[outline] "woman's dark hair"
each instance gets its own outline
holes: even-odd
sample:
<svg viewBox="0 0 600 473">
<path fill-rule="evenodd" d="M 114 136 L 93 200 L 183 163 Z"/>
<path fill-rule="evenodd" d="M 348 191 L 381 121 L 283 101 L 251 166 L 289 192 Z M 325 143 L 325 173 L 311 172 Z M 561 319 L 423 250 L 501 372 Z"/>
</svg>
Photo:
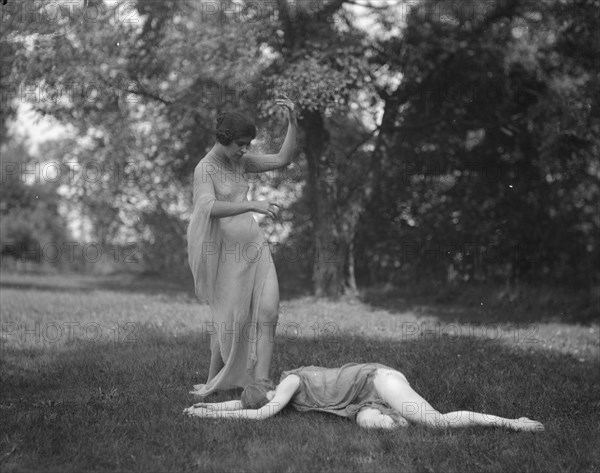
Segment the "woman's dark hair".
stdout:
<svg viewBox="0 0 600 473">
<path fill-rule="evenodd" d="M 217 124 L 216 137 L 219 143 L 226 146 L 230 144 L 234 140 L 244 137 L 251 137 L 251 140 L 255 138 L 257 133 L 256 128 L 252 121 L 243 113 L 236 111 L 229 112 L 222 112 L 217 117 Z"/>
<path fill-rule="evenodd" d="M 271 380 L 261 379 L 245 387 L 241 396 L 242 407 L 245 409 L 259 409 L 268 403 L 269 401 L 266 395 L 270 391 L 275 390 L 275 386 Z"/>
</svg>

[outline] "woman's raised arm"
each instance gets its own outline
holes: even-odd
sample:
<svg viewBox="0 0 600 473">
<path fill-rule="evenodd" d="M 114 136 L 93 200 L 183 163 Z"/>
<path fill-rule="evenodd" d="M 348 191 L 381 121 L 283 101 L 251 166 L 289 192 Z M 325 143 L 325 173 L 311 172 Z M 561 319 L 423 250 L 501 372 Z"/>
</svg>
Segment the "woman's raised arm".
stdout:
<svg viewBox="0 0 600 473">
<path fill-rule="evenodd" d="M 275 154 L 267 154 L 245 153 L 242 158 L 245 173 L 253 173 L 264 172 L 285 167 L 291 163 L 295 150 L 297 135 L 297 118 L 295 114 L 295 104 L 288 98 L 284 96 L 276 101 L 276 103 L 285 107 L 288 120 L 288 126 L 286 136 L 279 153 Z"/>
</svg>

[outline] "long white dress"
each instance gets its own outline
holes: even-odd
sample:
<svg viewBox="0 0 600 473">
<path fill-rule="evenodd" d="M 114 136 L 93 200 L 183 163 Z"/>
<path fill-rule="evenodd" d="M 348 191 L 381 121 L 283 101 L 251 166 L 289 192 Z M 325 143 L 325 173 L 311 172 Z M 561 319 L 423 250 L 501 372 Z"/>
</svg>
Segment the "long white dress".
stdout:
<svg viewBox="0 0 600 473">
<path fill-rule="evenodd" d="M 268 244 L 251 212 L 224 218 L 211 218 L 210 213 L 215 200 L 237 202 L 246 201 L 249 187 L 246 178 L 229 169 L 214 153 L 209 152 L 195 168 L 194 179 L 193 212 L 187 232 L 189 265 L 194 277 L 196 295 L 202 301 L 207 302 L 211 310 L 212 322 L 209 329 L 211 336 L 211 357 L 222 357 L 225 365 L 218 374 L 204 384 L 194 385 L 194 394 L 205 396 L 216 390 L 222 390 L 245 386 L 253 382 L 256 359 L 256 343 L 261 334 L 257 329 L 257 318 L 260 300 L 268 272 L 273 263 Z M 201 194 L 197 187 L 208 178 L 214 185 L 214 195 L 207 193 Z"/>
</svg>

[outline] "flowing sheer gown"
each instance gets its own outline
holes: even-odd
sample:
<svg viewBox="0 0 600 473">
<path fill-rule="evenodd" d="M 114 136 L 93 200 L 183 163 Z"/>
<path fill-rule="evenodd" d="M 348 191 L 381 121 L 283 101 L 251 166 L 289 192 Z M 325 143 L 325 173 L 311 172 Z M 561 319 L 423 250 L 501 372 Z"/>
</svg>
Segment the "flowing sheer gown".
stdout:
<svg viewBox="0 0 600 473">
<path fill-rule="evenodd" d="M 313 411 L 327 412 L 340 416 L 350 418 L 354 420 L 362 408 L 369 407 L 379 410 L 382 414 L 389 415 L 395 421 L 400 422 L 402 418 L 401 414 L 383 401 L 374 386 L 373 379 L 378 369 L 392 370 L 388 367 L 377 363 L 370 363 L 362 364 L 350 363 L 338 368 L 328 368 L 311 366 L 285 371 L 281 374 L 280 382 L 293 373 L 300 378 L 301 385 L 291 400 L 291 405 L 300 412 Z"/>
<path fill-rule="evenodd" d="M 257 341 L 262 334 L 257 328 L 257 319 L 260 299 L 268 272 L 273 264 L 268 244 L 251 212 L 224 218 L 211 218 L 210 213 L 215 201 L 241 202 L 247 200 L 249 185 L 245 177 L 233 171 L 213 153 L 209 152 L 196 167 L 194 177 L 193 211 L 187 232 L 189 265 L 193 274 L 196 294 L 201 301 L 207 302 L 211 310 L 212 322 L 209 326 L 211 341 L 211 362 L 216 357 L 222 357 L 224 368 L 205 384 L 195 385 L 193 393 L 204 397 L 216 390 L 223 390 L 245 386 L 253 382 Z M 208 193 L 198 188 L 204 182 L 212 182 L 215 193 Z"/>
</svg>

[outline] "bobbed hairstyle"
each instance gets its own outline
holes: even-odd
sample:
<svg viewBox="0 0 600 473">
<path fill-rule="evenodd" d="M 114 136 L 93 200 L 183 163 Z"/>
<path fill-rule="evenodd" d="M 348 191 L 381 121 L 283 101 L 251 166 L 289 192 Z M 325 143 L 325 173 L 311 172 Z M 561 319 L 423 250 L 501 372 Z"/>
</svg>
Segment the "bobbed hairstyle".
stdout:
<svg viewBox="0 0 600 473">
<path fill-rule="evenodd" d="M 257 132 L 256 127 L 250 118 L 244 114 L 238 111 L 231 111 L 229 112 L 222 112 L 217 116 L 216 137 L 218 142 L 225 146 L 229 145 L 234 140 L 244 137 L 251 137 L 251 139 L 255 139 Z"/>
<path fill-rule="evenodd" d="M 276 390 L 272 380 L 259 380 L 245 387 L 241 396 L 242 407 L 245 409 L 258 409 L 266 405 L 269 401 L 266 395 L 269 391 Z"/>
</svg>

